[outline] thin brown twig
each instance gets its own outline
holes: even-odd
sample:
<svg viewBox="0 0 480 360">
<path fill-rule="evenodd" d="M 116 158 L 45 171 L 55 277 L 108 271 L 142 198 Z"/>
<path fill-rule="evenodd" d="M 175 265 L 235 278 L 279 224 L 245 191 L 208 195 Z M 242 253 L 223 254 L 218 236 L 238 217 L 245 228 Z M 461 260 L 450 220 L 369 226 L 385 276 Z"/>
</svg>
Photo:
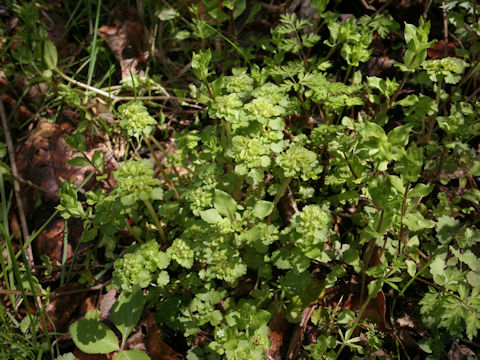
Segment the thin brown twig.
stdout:
<svg viewBox="0 0 480 360">
<path fill-rule="evenodd" d="M 60 291 L 55 291 L 48 293 L 41 295 L 46 296 L 52 298 L 63 296 L 72 295 L 87 292 L 100 290 L 109 284 L 111 280 L 106 281 L 106 282 L 99 284 L 86 288 L 70 290 Z M 18 290 L 9 290 L 0 288 L 0 294 L 9 295 L 22 295 L 22 291 Z M 23 292 L 28 296 L 38 296 L 38 294 L 27 291 Z"/>
<path fill-rule="evenodd" d="M 18 176 L 18 172 L 15 159 L 15 152 L 10 132 L 8 127 L 6 114 L 4 105 L 2 100 L 0 100 L 0 116 L 3 128 L 4 128 L 5 139 L 9 155 L 10 166 L 13 179 L 14 191 L 21 225 L 23 240 L 27 244 L 29 237 L 29 233 L 22 199 L 20 195 L 20 191 L 21 191 L 19 182 L 17 180 Z M 33 254 L 31 244 L 29 244 L 26 249 L 26 255 L 28 263 L 32 270 L 34 265 L 34 261 Z"/>
<path fill-rule="evenodd" d="M 316 304 L 312 306 L 305 308 L 302 313 L 302 319 L 300 323 L 295 330 L 294 334 L 291 339 L 287 356 L 287 360 L 294 360 L 298 348 L 303 339 L 303 338 L 307 324 L 313 313 L 316 310 L 317 306 Z"/>
</svg>

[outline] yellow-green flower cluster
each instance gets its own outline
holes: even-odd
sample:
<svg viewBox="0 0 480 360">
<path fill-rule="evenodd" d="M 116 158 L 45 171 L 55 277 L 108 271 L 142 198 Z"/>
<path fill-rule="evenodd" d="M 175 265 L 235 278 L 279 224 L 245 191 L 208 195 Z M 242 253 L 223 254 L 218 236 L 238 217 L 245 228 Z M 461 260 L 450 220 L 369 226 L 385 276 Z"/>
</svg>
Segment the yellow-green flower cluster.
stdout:
<svg viewBox="0 0 480 360">
<path fill-rule="evenodd" d="M 239 113 L 239 108 L 243 107 L 243 102 L 240 98 L 238 94 L 232 93 L 227 95 L 217 96 L 214 101 L 213 100 L 209 109 L 209 115 L 214 118 L 224 118 L 229 121 L 234 121 L 238 119 Z"/>
<path fill-rule="evenodd" d="M 143 191 L 148 192 L 152 190 L 153 188 L 161 186 L 161 181 L 153 177 L 153 164 L 147 160 L 141 160 L 139 161 L 128 161 L 121 165 L 118 170 L 114 171 L 114 177 L 117 182 L 115 189 L 119 194 L 138 194 Z"/>
<path fill-rule="evenodd" d="M 118 109 L 118 114 L 120 121 L 120 127 L 125 130 L 128 136 L 133 136 L 138 137 L 151 134 L 153 133 L 154 127 L 158 122 L 151 116 L 149 114 L 146 108 L 141 101 L 131 101 L 122 105 Z"/>
<path fill-rule="evenodd" d="M 296 214 L 292 218 L 292 225 L 295 229 L 308 243 L 315 242 L 326 242 L 331 222 L 331 216 L 328 210 L 318 205 L 308 205 L 303 208 L 301 212 Z"/>
<path fill-rule="evenodd" d="M 132 246 L 131 252 L 125 254 L 114 262 L 113 283 L 114 287 L 122 289 L 128 289 L 135 285 L 145 288 L 151 284 L 158 275 L 159 270 L 166 269 L 170 262 L 170 257 L 164 252 L 160 251 L 160 246 L 155 240 L 151 240 L 135 248 Z"/>
<path fill-rule="evenodd" d="M 285 177 L 293 177 L 297 178 L 300 177 L 304 180 L 315 179 L 317 178 L 322 169 L 318 162 L 316 153 L 313 152 L 298 144 L 293 144 L 284 152 L 278 155 L 276 161 L 277 165 L 280 166 L 283 171 Z"/>
<path fill-rule="evenodd" d="M 269 155 L 270 151 L 270 147 L 264 144 L 261 139 L 242 136 L 235 136 L 232 140 L 232 146 L 226 153 L 227 156 L 234 158 L 236 162 L 240 166 L 237 170 L 238 175 L 246 175 L 247 169 L 257 168 L 255 167 L 269 168 L 271 161 Z"/>
</svg>

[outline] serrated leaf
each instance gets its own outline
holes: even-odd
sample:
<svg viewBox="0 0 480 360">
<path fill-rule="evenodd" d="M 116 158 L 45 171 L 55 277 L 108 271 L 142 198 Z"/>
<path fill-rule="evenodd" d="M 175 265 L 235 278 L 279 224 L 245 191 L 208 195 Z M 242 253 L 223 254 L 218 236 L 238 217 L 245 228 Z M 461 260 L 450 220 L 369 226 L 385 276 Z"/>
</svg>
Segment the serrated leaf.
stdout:
<svg viewBox="0 0 480 360">
<path fill-rule="evenodd" d="M 139 286 L 135 286 L 132 291 L 127 294 L 121 296 L 114 305 L 112 309 L 112 317 L 115 325 L 122 335 L 122 345 L 124 345 L 128 336 L 139 321 L 145 304 L 145 298 L 142 290 Z"/>
<path fill-rule="evenodd" d="M 444 245 L 449 243 L 453 238 L 460 226 L 460 222 L 454 218 L 446 215 L 445 215 L 438 218 L 437 227 L 437 238 L 440 243 Z"/>
<path fill-rule="evenodd" d="M 148 360 L 152 359 L 144 352 L 139 350 L 126 350 L 120 352 L 115 355 L 114 360 Z"/>
<path fill-rule="evenodd" d="M 235 200 L 227 193 L 223 191 L 216 189 L 214 197 L 214 206 L 220 215 L 227 217 L 233 222 L 235 212 L 237 208 L 237 204 Z"/>
<path fill-rule="evenodd" d="M 85 158 L 83 156 L 79 156 L 71 159 L 67 161 L 67 163 L 73 166 L 77 166 L 82 167 L 90 166 L 90 162 Z"/>
<path fill-rule="evenodd" d="M 467 316 L 465 320 L 466 326 L 466 333 L 470 341 L 471 340 L 477 336 L 478 329 L 480 329 L 480 312 L 476 311 L 471 311 Z"/>
<path fill-rule="evenodd" d="M 75 355 L 73 353 L 69 352 L 70 353 L 63 354 L 55 358 L 55 360 L 75 360 Z"/>
<path fill-rule="evenodd" d="M 255 217 L 262 219 L 270 214 L 273 209 L 274 205 L 273 202 L 261 200 L 254 205 L 252 212 Z"/>
<path fill-rule="evenodd" d="M 106 354 L 118 350 L 119 348 L 118 340 L 113 331 L 108 328 L 105 324 L 95 320 L 86 320 L 84 319 L 73 323 L 69 328 L 73 340 L 76 346 L 82 351 L 89 354 Z"/>
</svg>

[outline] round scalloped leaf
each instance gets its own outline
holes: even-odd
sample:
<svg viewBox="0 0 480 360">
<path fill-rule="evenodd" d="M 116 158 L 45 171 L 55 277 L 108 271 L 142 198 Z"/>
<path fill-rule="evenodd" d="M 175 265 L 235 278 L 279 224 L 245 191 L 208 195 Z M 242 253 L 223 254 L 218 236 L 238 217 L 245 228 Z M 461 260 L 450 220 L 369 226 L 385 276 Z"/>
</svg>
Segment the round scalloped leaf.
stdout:
<svg viewBox="0 0 480 360">
<path fill-rule="evenodd" d="M 122 351 L 116 354 L 114 358 L 114 360 L 149 360 L 151 359 L 146 353 L 139 350 L 125 350 L 127 351 Z"/>
<path fill-rule="evenodd" d="M 85 319 L 73 323 L 69 328 L 71 335 L 76 346 L 83 352 L 91 354 L 106 354 L 119 349 L 118 339 L 112 330 L 102 323 L 95 320 Z"/>
</svg>

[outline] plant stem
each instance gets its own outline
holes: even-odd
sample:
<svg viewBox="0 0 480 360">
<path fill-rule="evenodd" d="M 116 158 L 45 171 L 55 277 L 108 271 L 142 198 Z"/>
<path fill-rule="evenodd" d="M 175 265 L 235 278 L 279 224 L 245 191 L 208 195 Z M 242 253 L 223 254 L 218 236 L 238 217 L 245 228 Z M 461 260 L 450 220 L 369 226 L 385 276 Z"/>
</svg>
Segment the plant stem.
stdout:
<svg viewBox="0 0 480 360">
<path fill-rule="evenodd" d="M 407 180 L 407 184 L 406 185 L 402 203 L 401 212 L 400 231 L 399 235 L 398 252 L 399 256 L 401 253 L 401 247 L 404 235 L 404 225 L 403 221 L 406 214 L 406 204 L 409 190 L 410 186 L 410 180 Z M 404 240 L 405 246 L 406 246 L 408 240 Z M 407 235 L 408 233 L 408 228 L 407 230 Z"/>
<path fill-rule="evenodd" d="M 178 192 L 175 186 L 169 178 L 167 174 L 166 173 L 165 169 L 161 162 L 158 158 L 151 144 L 149 138 L 151 138 L 147 136 L 146 138 L 145 136 L 145 142 L 156 163 L 165 182 L 170 188 L 174 193 L 174 197 L 176 201 L 180 201 L 180 197 Z"/>
<path fill-rule="evenodd" d="M 372 238 L 368 243 L 367 247 L 365 250 L 365 252 L 363 260 L 364 262 L 362 271 L 361 286 L 361 290 L 360 297 L 361 301 L 363 301 L 365 290 L 366 284 L 365 286 L 366 278 L 366 272 L 368 267 L 375 248 L 376 240 L 376 238 Z M 379 224 L 378 222 L 377 230 L 377 234 L 380 229 L 383 221 L 384 214 L 384 210 L 382 208 L 380 215 Z"/>
<path fill-rule="evenodd" d="M 150 201 L 147 199 L 142 199 L 147 209 L 152 217 L 157 228 L 158 233 L 160 237 L 161 243 L 161 245 L 165 245 L 167 242 L 166 237 L 159 219 L 158 216 L 154 210 L 152 205 Z"/>
<path fill-rule="evenodd" d="M 267 219 L 267 222 L 270 223 L 276 206 L 282 197 L 286 190 L 293 177 L 287 177 L 281 186 L 275 197 L 273 202 L 274 204 L 273 208 Z"/>
<path fill-rule="evenodd" d="M 121 101 L 129 101 L 134 100 L 145 101 L 164 100 L 168 100 L 183 101 L 193 103 L 198 103 L 198 101 L 193 99 L 180 97 L 168 96 L 136 96 L 138 97 L 130 96 L 117 96 L 113 94 L 83 83 L 72 78 L 68 76 L 59 70 L 55 69 L 56 73 L 61 77 L 67 81 L 77 86 L 90 91 L 96 94 L 107 98 L 108 99 L 112 100 L 112 104 Z"/>
</svg>

